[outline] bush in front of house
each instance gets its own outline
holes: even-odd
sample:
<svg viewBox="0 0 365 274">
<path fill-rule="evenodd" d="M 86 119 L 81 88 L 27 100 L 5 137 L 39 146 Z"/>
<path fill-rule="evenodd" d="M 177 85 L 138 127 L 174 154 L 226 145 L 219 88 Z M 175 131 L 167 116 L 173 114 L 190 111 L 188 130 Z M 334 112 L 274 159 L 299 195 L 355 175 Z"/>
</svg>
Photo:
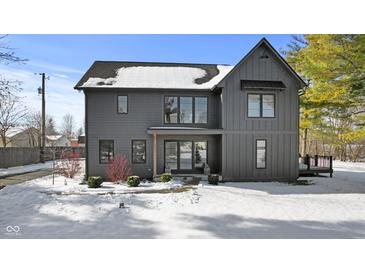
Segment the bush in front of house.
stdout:
<svg viewBox="0 0 365 274">
<path fill-rule="evenodd" d="M 127 183 L 129 187 L 138 187 L 140 183 L 140 180 L 139 176 L 129 176 L 127 180 Z"/>
<path fill-rule="evenodd" d="M 128 176 L 132 175 L 131 169 L 129 166 L 127 157 L 121 154 L 115 156 L 115 158 L 110 161 L 107 166 L 106 171 L 106 176 L 108 180 L 114 183 L 118 183 L 127 180 Z"/>
<path fill-rule="evenodd" d="M 88 182 L 88 187 L 91 188 L 97 188 L 101 187 L 101 186 L 103 182 L 103 180 L 101 176 L 89 176 L 88 179 L 87 184 Z"/>
<path fill-rule="evenodd" d="M 168 182 L 172 180 L 172 174 L 170 173 L 165 173 L 161 174 L 160 178 L 161 182 Z"/>
<path fill-rule="evenodd" d="M 74 178 L 75 175 L 79 173 L 81 169 L 81 165 L 80 156 L 78 153 L 70 152 L 63 152 L 61 156 L 61 158 L 55 166 L 55 173 L 59 174 L 68 178 Z"/>
<path fill-rule="evenodd" d="M 219 179 L 219 175 L 208 175 L 208 183 L 214 185 L 218 185 Z"/>
</svg>

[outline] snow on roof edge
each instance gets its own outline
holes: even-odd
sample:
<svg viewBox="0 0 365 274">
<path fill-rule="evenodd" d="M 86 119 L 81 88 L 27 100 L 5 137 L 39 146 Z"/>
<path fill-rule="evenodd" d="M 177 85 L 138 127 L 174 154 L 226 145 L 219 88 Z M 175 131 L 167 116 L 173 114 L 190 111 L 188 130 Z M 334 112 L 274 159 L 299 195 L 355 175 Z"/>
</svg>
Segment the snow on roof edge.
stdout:
<svg viewBox="0 0 365 274">
<path fill-rule="evenodd" d="M 117 69 L 116 76 L 107 78 L 89 77 L 82 85 L 74 87 L 78 89 L 89 88 L 137 88 L 160 89 L 211 89 L 225 77 L 235 66 L 223 65 L 215 65 L 218 71 L 218 74 L 209 79 L 209 81 L 201 83 L 202 84 L 196 83 L 196 80 L 206 76 L 208 72 L 204 69 L 199 67 L 181 67 L 161 66 L 157 67 L 151 66 L 143 66 L 121 67 Z"/>
</svg>

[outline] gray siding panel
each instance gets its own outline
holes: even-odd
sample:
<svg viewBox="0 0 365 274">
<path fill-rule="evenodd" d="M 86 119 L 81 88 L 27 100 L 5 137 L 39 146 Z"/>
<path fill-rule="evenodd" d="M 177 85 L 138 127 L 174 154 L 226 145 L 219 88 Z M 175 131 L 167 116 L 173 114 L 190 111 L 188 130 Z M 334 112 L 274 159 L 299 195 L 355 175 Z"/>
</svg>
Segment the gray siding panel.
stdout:
<svg viewBox="0 0 365 274">
<path fill-rule="evenodd" d="M 261 45 L 242 65 L 223 82 L 223 114 L 224 119 L 223 154 L 223 176 L 225 180 L 291 180 L 297 178 L 298 174 L 298 96 L 299 83 L 296 78 L 292 76 L 280 61 L 265 45 Z M 276 118 L 247 118 L 247 93 L 272 93 L 276 95 Z M 240 83 L 242 79 L 261 80 L 280 80 L 288 87 L 283 91 L 249 91 L 240 89 Z M 255 142 L 256 138 L 263 138 L 267 140 L 267 169 L 256 169 L 255 156 Z M 260 58 L 264 53 L 269 56 L 268 60 Z"/>
<path fill-rule="evenodd" d="M 144 177 L 152 177 L 152 136 L 147 134 L 147 128 L 155 126 L 163 126 L 163 99 L 165 95 L 190 96 L 209 96 L 208 103 L 208 124 L 204 127 L 211 128 L 217 128 L 219 114 L 217 107 L 219 98 L 219 94 L 213 94 L 209 91 L 169 90 L 152 91 L 148 90 L 106 89 L 100 90 L 92 90 L 86 91 L 88 126 L 88 153 L 89 175 L 98 175 L 105 176 L 106 164 L 99 164 L 99 139 L 110 139 L 114 140 L 114 148 L 115 154 L 125 154 L 131 163 L 131 139 L 146 139 L 146 164 L 131 164 L 133 173 Z M 117 114 L 117 95 L 128 95 L 128 114 Z M 211 158 L 214 168 L 217 169 L 217 147 L 211 153 Z M 163 166 L 159 157 L 158 166 L 158 172 L 162 172 Z M 158 155 L 163 154 L 163 150 L 159 145 L 158 150 Z M 202 127 L 202 125 L 184 125 L 191 127 Z M 209 141 L 216 146 L 216 141 Z M 183 126 L 170 124 L 169 126 Z M 211 145 L 209 149 L 214 149 Z"/>
</svg>

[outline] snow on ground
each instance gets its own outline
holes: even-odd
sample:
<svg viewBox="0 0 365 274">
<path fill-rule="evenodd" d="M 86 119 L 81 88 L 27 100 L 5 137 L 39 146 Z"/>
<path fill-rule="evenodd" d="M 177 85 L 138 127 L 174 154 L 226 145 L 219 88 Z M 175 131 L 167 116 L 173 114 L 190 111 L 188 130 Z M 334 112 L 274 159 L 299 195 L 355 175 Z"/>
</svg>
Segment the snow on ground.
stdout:
<svg viewBox="0 0 365 274">
<path fill-rule="evenodd" d="M 49 195 L 50 191 L 59 191 L 67 193 L 74 191 L 87 192 L 86 186 L 78 184 L 80 177 L 73 180 L 67 179 L 66 186 L 63 177 L 56 177 L 55 187 L 52 185 L 51 176 L 17 185 L 8 186 L 0 191 L 0 238 L 365 238 L 365 163 L 343 163 L 335 162 L 334 178 L 322 177 L 308 177 L 314 185 L 290 185 L 282 183 L 228 183 L 212 186 L 204 183 L 187 192 L 162 194 L 157 193 L 141 194 L 126 193 L 130 188 L 105 183 L 103 189 L 90 191 L 90 195 Z M 178 184 L 155 184 L 147 183 L 142 185 L 140 189 L 155 189 L 179 187 Z M 19 226 L 20 230 L 17 234 L 12 229 L 5 230 L 9 226 Z M 119 209 L 119 202 L 124 202 L 126 207 Z M 119 194 L 105 194 L 112 191 Z M 95 192 L 104 193 L 96 196 Z"/>
<path fill-rule="evenodd" d="M 0 177 L 11 175 L 18 174 L 35 171 L 48 168 L 52 168 L 52 161 L 48 161 L 44 163 L 30 164 L 32 165 L 19 166 L 7 168 L 0 168 Z"/>
</svg>

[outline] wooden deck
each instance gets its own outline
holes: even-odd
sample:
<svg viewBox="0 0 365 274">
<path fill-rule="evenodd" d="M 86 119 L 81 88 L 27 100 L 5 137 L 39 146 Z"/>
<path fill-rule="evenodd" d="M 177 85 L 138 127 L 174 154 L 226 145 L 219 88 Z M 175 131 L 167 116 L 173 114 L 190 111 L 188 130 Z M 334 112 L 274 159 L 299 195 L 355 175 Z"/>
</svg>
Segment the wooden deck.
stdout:
<svg viewBox="0 0 365 274">
<path fill-rule="evenodd" d="M 329 173 L 331 178 L 333 174 L 333 163 L 332 156 L 317 156 L 319 155 L 311 156 L 307 155 L 304 157 L 299 157 L 299 175 L 302 176 L 314 175 L 318 175 L 322 173 Z"/>
</svg>

